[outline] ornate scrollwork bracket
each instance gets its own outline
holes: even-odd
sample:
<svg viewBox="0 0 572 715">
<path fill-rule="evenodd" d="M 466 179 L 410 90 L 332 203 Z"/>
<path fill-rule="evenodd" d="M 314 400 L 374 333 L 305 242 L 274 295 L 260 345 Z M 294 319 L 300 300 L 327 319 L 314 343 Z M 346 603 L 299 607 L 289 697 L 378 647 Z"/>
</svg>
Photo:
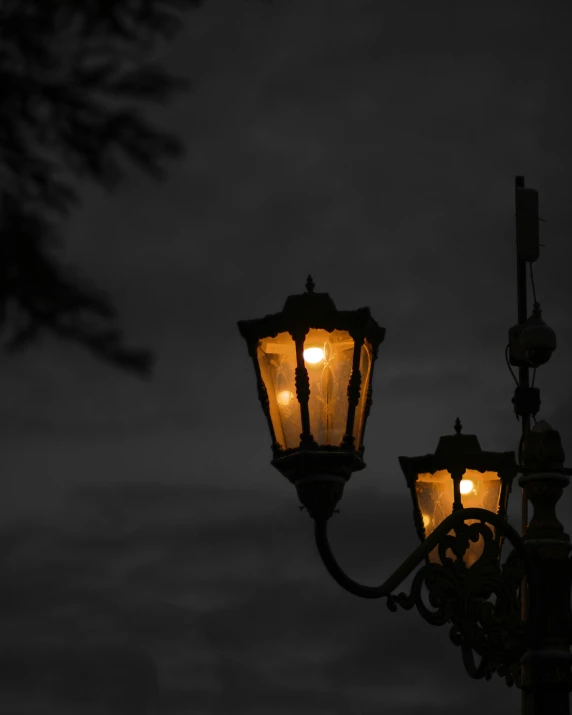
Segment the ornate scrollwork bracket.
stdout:
<svg viewBox="0 0 572 715">
<path fill-rule="evenodd" d="M 465 667 L 470 677 L 490 679 L 495 671 L 509 684 L 520 686 L 520 658 L 527 648 L 526 624 L 521 621 L 520 588 L 524 574 L 530 570 L 532 557 L 524 547 L 523 540 L 510 524 L 495 514 L 484 509 L 470 508 L 456 511 L 444 520 L 381 586 L 373 587 L 364 586 L 350 579 L 341 569 L 333 557 L 327 540 L 326 522 L 316 522 L 316 541 L 321 557 L 329 572 L 342 587 L 355 595 L 367 598 L 385 597 L 390 610 L 395 612 L 399 606 L 407 611 L 415 607 L 426 621 L 437 626 L 451 623 L 450 636 L 453 643 L 460 646 Z M 513 550 L 504 564 L 500 564 L 499 548 L 489 524 L 502 533 L 512 544 Z M 471 543 L 484 539 L 482 555 L 469 569 L 462 559 Z M 424 559 L 426 564 L 415 573 L 409 594 L 394 592 Z M 441 563 L 429 563 L 426 558 L 436 546 Z M 473 650 L 481 659 L 476 665 Z M 470 524 L 464 523 L 475 518 L 480 521 Z"/>
</svg>

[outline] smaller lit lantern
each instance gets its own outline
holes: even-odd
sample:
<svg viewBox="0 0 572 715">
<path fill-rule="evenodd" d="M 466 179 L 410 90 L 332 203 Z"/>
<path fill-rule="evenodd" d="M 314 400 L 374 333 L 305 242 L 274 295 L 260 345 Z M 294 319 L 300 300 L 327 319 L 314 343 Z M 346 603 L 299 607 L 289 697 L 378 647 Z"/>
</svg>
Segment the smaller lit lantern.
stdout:
<svg viewBox="0 0 572 715">
<path fill-rule="evenodd" d="M 304 294 L 288 296 L 282 312 L 259 319 L 238 322 L 239 331 L 247 342 L 249 353 L 253 360 L 259 396 L 271 433 L 273 456 L 272 464 L 296 486 L 299 497 L 313 518 L 328 519 L 342 495 L 344 485 L 354 471 L 363 470 L 363 440 L 366 422 L 371 403 L 372 374 L 378 348 L 386 332 L 373 319 L 367 307 L 352 311 L 338 311 L 328 293 L 314 293 L 314 283 L 309 275 Z"/>
<path fill-rule="evenodd" d="M 460 434 L 462 427 L 458 417 L 455 423 L 455 434 L 441 437 L 435 453 L 412 458 L 398 457 L 413 499 L 415 523 L 421 542 L 449 515 L 455 510 L 465 508 L 482 508 L 505 518 L 512 481 L 517 471 L 514 452 L 486 452 L 482 450 L 476 436 Z M 480 558 L 484 545 L 482 537 L 476 542 L 471 542 L 464 556 L 465 565 L 469 567 Z M 438 548 L 430 552 L 428 561 L 440 564 Z M 494 534 L 500 549 L 502 535 Z M 471 519 L 466 524 L 474 523 L 479 520 Z"/>
</svg>

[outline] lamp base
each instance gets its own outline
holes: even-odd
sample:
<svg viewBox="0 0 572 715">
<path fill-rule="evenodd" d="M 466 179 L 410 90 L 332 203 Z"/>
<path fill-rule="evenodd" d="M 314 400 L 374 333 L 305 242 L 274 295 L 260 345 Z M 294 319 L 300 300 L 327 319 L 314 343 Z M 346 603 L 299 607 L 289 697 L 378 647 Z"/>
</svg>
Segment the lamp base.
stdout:
<svg viewBox="0 0 572 715">
<path fill-rule="evenodd" d="M 300 501 L 307 509 L 313 519 L 329 519 L 342 495 L 344 486 L 353 472 L 362 470 L 365 466 L 360 454 L 354 451 L 345 450 L 332 446 L 321 446 L 317 449 L 293 449 L 276 455 L 271 464 L 292 483 L 296 486 Z"/>
<path fill-rule="evenodd" d="M 271 464 L 290 481 L 295 484 L 302 479 L 316 475 L 330 475 L 341 476 L 347 481 L 353 472 L 362 470 L 366 466 L 360 453 L 350 450 L 344 450 L 339 447 L 321 445 L 318 449 L 294 449 L 275 452 Z"/>
<path fill-rule="evenodd" d="M 331 517 L 334 512 L 336 506 L 343 494 L 344 486 L 347 480 L 343 477 L 335 475 L 319 474 L 295 482 L 297 493 L 301 503 L 305 506 L 310 516 L 315 520 L 325 521 Z"/>
</svg>

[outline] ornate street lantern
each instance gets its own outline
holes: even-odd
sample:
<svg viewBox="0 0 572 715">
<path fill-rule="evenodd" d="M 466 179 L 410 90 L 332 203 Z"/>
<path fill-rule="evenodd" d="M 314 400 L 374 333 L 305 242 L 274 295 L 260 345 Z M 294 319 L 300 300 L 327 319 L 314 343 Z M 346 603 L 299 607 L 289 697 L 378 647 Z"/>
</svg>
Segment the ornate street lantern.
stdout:
<svg viewBox="0 0 572 715">
<path fill-rule="evenodd" d="M 272 465 L 296 486 L 300 500 L 313 518 L 329 519 L 342 495 L 344 485 L 353 472 L 363 469 L 364 433 L 371 402 L 373 365 L 386 331 L 373 320 L 368 307 L 352 311 L 338 311 L 328 293 L 315 293 L 312 277 L 308 276 L 305 293 L 288 297 L 282 312 L 257 319 L 238 322 L 239 331 L 245 339 L 254 364 L 259 398 L 270 429 L 273 455 Z"/>
<path fill-rule="evenodd" d="M 449 514 L 458 509 L 475 507 L 489 510 L 505 519 L 512 482 L 517 470 L 514 452 L 491 452 L 482 450 L 476 436 L 460 434 L 462 427 L 458 417 L 454 425 L 456 434 L 441 437 L 435 453 L 411 458 L 399 456 L 399 461 L 413 499 L 415 526 L 422 542 Z M 463 559 L 467 568 L 480 558 L 484 547 L 484 541 L 480 537 L 477 542 L 471 542 Z M 429 553 L 428 562 L 441 563 L 436 547 Z M 502 545 L 500 533 L 493 535 L 500 549 Z M 476 520 L 467 520 L 468 525 Z"/>
</svg>

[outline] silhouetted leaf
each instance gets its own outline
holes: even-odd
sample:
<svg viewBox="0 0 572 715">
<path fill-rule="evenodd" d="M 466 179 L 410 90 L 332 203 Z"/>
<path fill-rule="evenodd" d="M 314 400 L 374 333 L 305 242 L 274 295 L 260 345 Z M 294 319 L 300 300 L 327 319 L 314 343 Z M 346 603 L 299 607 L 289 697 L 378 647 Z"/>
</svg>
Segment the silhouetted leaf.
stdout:
<svg viewBox="0 0 572 715">
<path fill-rule="evenodd" d="M 164 101 L 189 86 L 187 81 L 166 71 L 148 55 L 155 42 L 181 29 L 184 13 L 202 4 L 201 0 L 0 0 L 0 179 L 0 326 L 5 346 L 11 350 L 23 349 L 47 332 L 81 344 L 100 357 L 124 369 L 148 376 L 153 363 L 151 352 L 124 348 L 112 301 L 63 266 L 54 250 L 60 227 L 49 219 L 54 216 L 65 217 L 81 200 L 79 179 L 88 179 L 111 191 L 125 178 L 124 159 L 128 159 L 158 180 L 164 176 L 166 160 L 181 156 L 184 147 L 178 138 L 153 126 L 131 106 L 133 102 Z"/>
<path fill-rule="evenodd" d="M 107 88 L 112 93 L 135 98 L 157 101 L 165 101 L 175 92 L 189 87 L 189 81 L 184 78 L 165 75 L 164 71 L 155 65 L 150 65 L 124 73 L 121 78 L 109 84 Z"/>
</svg>

